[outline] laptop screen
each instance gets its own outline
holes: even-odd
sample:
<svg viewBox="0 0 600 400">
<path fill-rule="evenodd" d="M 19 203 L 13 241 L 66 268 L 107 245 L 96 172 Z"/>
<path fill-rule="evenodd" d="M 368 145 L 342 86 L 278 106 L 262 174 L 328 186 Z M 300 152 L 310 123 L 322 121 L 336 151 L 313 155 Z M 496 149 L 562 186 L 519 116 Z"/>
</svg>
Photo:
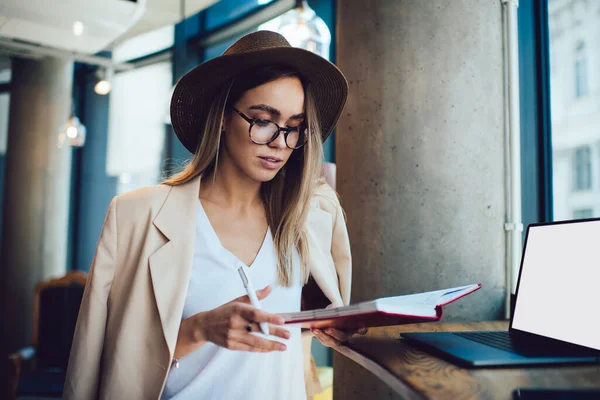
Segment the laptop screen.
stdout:
<svg viewBox="0 0 600 400">
<path fill-rule="evenodd" d="M 525 245 L 512 324 L 511 328 L 600 350 L 600 220 L 583 221 L 530 226 Z"/>
</svg>

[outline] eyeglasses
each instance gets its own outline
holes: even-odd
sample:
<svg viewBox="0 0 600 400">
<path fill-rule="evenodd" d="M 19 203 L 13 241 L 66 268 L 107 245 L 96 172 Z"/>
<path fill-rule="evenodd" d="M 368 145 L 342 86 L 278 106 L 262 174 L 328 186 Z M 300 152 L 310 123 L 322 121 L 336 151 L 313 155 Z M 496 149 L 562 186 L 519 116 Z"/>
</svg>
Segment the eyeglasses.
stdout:
<svg viewBox="0 0 600 400">
<path fill-rule="evenodd" d="M 258 144 L 268 144 L 272 142 L 283 132 L 286 146 L 291 149 L 299 149 L 306 143 L 307 137 L 305 124 L 297 127 L 281 127 L 273 121 L 261 119 L 254 119 L 247 116 L 232 106 L 232 109 L 250 124 L 249 131 L 249 136 L 253 143 Z"/>
</svg>

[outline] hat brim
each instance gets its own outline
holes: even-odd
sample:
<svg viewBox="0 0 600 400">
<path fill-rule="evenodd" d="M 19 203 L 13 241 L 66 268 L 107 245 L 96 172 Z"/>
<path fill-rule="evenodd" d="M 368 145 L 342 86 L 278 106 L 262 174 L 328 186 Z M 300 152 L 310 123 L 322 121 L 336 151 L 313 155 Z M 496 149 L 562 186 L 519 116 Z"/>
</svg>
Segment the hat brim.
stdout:
<svg viewBox="0 0 600 400">
<path fill-rule="evenodd" d="M 259 66 L 276 64 L 289 66 L 298 72 L 310 86 L 320 124 L 323 142 L 331 134 L 343 110 L 348 94 L 348 81 L 337 67 L 325 59 L 309 51 L 292 47 L 280 47 L 251 52 L 221 56 L 202 63 L 184 75 L 177 83 L 172 96 L 170 108 L 171 122 L 176 135 L 187 150 L 194 153 L 201 138 L 214 92 L 225 82 L 245 71 Z"/>
</svg>

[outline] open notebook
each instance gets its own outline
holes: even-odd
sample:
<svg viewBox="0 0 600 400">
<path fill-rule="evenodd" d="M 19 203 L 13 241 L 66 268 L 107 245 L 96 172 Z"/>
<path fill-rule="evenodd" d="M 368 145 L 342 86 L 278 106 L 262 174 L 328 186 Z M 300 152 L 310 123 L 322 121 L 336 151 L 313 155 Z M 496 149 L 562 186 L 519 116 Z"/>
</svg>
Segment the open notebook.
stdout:
<svg viewBox="0 0 600 400">
<path fill-rule="evenodd" d="M 479 289 L 482 284 L 474 284 L 465 286 L 409 295 L 382 298 L 347 306 L 329 309 L 323 309 L 280 314 L 285 320 L 285 324 L 294 325 L 300 324 L 303 328 L 326 328 L 331 327 L 341 329 L 351 329 L 363 327 L 370 327 L 435 321 L 439 321 L 442 317 L 444 306 Z"/>
</svg>

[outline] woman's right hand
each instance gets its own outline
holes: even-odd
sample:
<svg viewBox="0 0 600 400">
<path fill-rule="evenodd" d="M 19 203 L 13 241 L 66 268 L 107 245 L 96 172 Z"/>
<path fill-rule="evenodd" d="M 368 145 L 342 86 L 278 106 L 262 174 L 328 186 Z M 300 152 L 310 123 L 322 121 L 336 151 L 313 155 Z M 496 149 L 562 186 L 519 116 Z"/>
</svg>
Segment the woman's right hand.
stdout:
<svg viewBox="0 0 600 400">
<path fill-rule="evenodd" d="M 229 349 L 256 352 L 286 351 L 286 346 L 282 343 L 268 339 L 253 334 L 247 331 L 247 326 L 251 322 L 252 332 L 260 332 L 259 323 L 264 322 L 269 323 L 269 334 L 285 339 L 290 339 L 290 331 L 276 325 L 283 325 L 285 321 L 282 317 L 264 311 L 251 306 L 249 298 L 246 294 L 212 310 L 196 314 L 182 321 L 181 329 L 186 330 L 196 343 L 200 343 L 208 341 Z M 272 289 L 270 285 L 256 292 L 259 301 L 265 298 L 270 294 Z"/>
</svg>

